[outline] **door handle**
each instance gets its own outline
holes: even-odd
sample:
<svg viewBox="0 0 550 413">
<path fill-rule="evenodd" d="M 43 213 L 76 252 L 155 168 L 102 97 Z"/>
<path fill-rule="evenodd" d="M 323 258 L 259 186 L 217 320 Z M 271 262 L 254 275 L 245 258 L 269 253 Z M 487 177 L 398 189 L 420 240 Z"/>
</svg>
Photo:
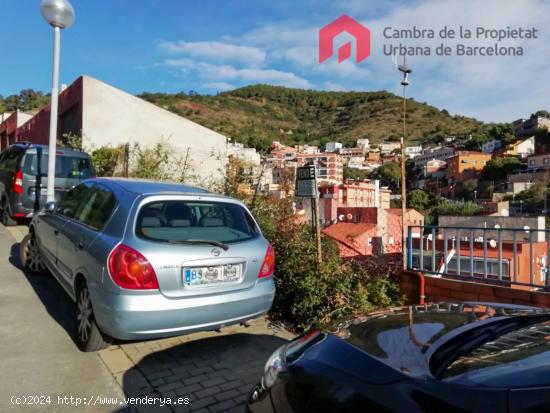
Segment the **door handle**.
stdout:
<svg viewBox="0 0 550 413">
<path fill-rule="evenodd" d="M 79 241 L 77 245 L 77 247 L 80 251 L 81 250 L 84 248 L 84 243 L 83 241 Z"/>
<path fill-rule="evenodd" d="M 57 229 L 56 230 L 55 228 L 54 233 L 56 236 L 59 234 L 59 230 Z"/>
</svg>

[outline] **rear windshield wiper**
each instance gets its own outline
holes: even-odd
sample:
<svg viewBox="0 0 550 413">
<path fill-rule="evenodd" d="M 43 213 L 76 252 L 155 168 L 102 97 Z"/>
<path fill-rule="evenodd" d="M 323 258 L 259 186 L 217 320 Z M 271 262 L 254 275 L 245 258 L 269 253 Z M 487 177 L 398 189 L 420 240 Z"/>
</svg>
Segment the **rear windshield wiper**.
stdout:
<svg viewBox="0 0 550 413">
<path fill-rule="evenodd" d="M 230 248 L 229 247 L 228 245 L 217 241 L 207 240 L 193 239 L 190 239 L 186 240 L 168 240 L 169 243 L 178 244 L 196 245 L 203 244 L 211 245 L 216 246 L 226 251 Z"/>
</svg>

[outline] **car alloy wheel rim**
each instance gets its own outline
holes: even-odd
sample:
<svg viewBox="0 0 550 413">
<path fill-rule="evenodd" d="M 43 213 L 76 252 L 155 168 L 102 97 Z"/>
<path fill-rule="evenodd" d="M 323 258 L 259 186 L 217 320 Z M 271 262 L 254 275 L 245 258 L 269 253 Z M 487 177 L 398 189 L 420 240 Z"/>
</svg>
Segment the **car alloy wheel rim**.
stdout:
<svg viewBox="0 0 550 413">
<path fill-rule="evenodd" d="M 77 316 L 78 324 L 78 330 L 81 341 L 85 344 L 88 340 L 90 335 L 92 325 L 91 322 L 92 312 L 91 303 L 89 295 L 87 288 L 83 288 L 80 293 L 78 303 L 78 312 Z"/>
<path fill-rule="evenodd" d="M 34 272 L 38 272 L 43 271 L 45 267 L 38 249 L 35 237 L 31 236 L 25 247 L 26 249 L 25 254 L 26 260 L 26 264 L 29 269 Z"/>
</svg>

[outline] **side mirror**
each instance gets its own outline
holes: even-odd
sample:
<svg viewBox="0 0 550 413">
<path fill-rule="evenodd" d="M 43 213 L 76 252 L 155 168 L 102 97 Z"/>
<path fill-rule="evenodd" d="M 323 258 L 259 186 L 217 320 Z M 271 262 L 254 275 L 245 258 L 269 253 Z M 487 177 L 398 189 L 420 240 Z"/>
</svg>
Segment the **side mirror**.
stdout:
<svg viewBox="0 0 550 413">
<path fill-rule="evenodd" d="M 55 212 L 56 208 L 56 203 L 51 201 L 49 202 L 47 202 L 45 206 L 45 211 L 49 213 L 51 213 Z"/>
</svg>

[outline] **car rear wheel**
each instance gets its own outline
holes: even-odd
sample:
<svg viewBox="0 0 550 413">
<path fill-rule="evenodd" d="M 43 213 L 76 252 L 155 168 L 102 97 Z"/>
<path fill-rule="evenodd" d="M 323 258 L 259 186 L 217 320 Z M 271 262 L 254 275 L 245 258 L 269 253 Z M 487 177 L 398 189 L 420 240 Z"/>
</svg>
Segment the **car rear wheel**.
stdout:
<svg viewBox="0 0 550 413">
<path fill-rule="evenodd" d="M 42 275 L 46 272 L 46 268 L 37 243 L 35 234 L 32 231 L 23 238 L 20 244 L 20 260 L 25 269 L 30 273 L 34 275 Z"/>
<path fill-rule="evenodd" d="M 15 226 L 18 222 L 12 218 L 9 213 L 9 208 L 7 200 L 4 197 L 4 201 L 2 203 L 2 209 L 1 220 L 3 225 L 6 226 Z"/>
<path fill-rule="evenodd" d="M 86 285 L 82 285 L 78 290 L 76 303 L 77 307 L 77 335 L 78 345 L 81 350 L 87 352 L 92 352 L 100 350 L 108 346 L 108 342 L 103 335 L 96 324 L 93 312 L 92 304 L 89 291 Z"/>
</svg>

